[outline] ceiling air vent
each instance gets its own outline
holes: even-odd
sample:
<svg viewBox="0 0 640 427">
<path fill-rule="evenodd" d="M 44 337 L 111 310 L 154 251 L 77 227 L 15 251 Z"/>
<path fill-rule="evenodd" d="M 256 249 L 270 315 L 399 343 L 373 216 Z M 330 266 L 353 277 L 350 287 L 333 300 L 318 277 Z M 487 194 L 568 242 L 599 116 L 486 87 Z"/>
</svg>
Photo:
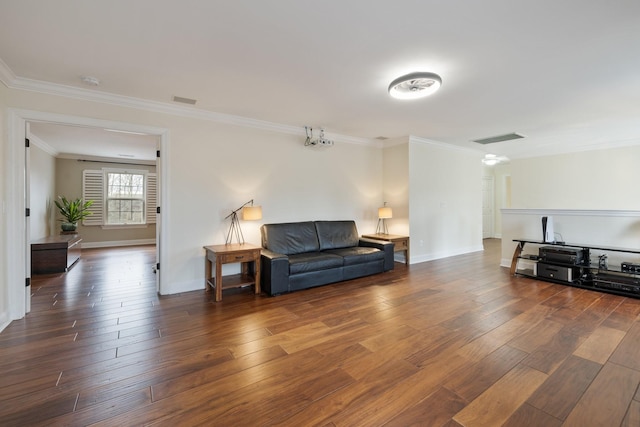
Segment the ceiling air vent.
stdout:
<svg viewBox="0 0 640 427">
<path fill-rule="evenodd" d="M 488 144 L 506 141 L 524 138 L 524 136 L 517 133 L 508 133 L 510 134 L 505 134 L 486 138 L 473 140 L 475 142 L 481 144 Z"/>
<path fill-rule="evenodd" d="M 175 102 L 177 102 L 191 105 L 195 105 L 197 101 L 198 100 L 183 97 L 175 96 L 173 98 L 174 103 Z"/>
</svg>

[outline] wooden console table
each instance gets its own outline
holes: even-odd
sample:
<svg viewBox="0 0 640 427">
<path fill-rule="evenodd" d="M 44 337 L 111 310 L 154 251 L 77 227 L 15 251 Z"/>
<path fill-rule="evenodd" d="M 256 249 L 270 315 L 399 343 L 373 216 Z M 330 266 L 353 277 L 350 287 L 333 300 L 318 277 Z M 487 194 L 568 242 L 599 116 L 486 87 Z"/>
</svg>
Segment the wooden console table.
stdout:
<svg viewBox="0 0 640 427">
<path fill-rule="evenodd" d="M 205 264 L 205 290 L 208 291 L 210 286 L 215 288 L 215 301 L 222 301 L 222 290 L 254 284 L 255 294 L 260 294 L 261 290 L 260 285 L 260 265 L 261 247 L 245 243 L 246 244 L 228 244 L 204 246 L 206 251 Z M 222 264 L 228 264 L 230 263 L 241 263 L 241 273 L 224 277 L 224 285 L 222 274 Z M 212 278 L 212 273 L 215 268 L 215 276 Z"/>
<path fill-rule="evenodd" d="M 396 235 L 390 234 L 367 234 L 361 236 L 364 238 L 394 242 L 394 252 L 404 252 L 405 258 L 405 262 L 408 266 L 409 262 L 409 236 Z"/>
<path fill-rule="evenodd" d="M 77 234 L 67 234 L 63 235 L 57 235 L 44 238 L 31 242 L 31 274 L 42 274 L 64 272 L 68 270 L 81 256 L 81 237 Z"/>
</svg>

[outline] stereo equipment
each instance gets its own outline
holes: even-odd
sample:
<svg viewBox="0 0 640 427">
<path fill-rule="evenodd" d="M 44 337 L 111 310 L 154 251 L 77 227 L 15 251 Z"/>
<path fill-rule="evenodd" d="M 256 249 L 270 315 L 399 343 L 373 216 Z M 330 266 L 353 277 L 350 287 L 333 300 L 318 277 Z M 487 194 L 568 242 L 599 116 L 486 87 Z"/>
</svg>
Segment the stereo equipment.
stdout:
<svg viewBox="0 0 640 427">
<path fill-rule="evenodd" d="M 553 217 L 549 216 L 542 216 L 542 223 L 543 243 L 553 243 L 555 240 L 555 236 L 553 224 Z"/>
<path fill-rule="evenodd" d="M 593 279 L 593 285 L 600 288 L 621 291 L 640 295 L 640 279 L 631 277 L 604 273 L 597 273 Z"/>
<path fill-rule="evenodd" d="M 627 273 L 640 274 L 640 264 L 628 262 L 622 262 L 621 265 L 621 271 L 625 273 Z"/>
<path fill-rule="evenodd" d="M 539 259 L 544 262 L 553 263 L 557 263 L 575 265 L 581 265 L 585 261 L 587 257 L 584 249 L 550 246 L 544 246 L 539 248 Z"/>
<path fill-rule="evenodd" d="M 560 266 L 551 264 L 547 264 L 542 262 L 538 262 L 537 265 L 536 274 L 538 277 L 568 282 L 572 282 L 579 277 L 580 273 L 580 269 L 578 267 L 574 267 Z"/>
</svg>

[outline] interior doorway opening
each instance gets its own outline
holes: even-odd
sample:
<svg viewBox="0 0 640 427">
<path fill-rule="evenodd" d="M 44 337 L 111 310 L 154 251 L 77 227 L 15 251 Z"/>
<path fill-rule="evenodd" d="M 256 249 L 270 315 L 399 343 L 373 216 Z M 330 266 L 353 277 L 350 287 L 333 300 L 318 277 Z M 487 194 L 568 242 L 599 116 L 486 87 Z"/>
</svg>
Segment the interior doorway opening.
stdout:
<svg viewBox="0 0 640 427">
<path fill-rule="evenodd" d="M 157 204 L 160 208 L 165 190 L 162 185 L 162 177 L 166 172 L 166 162 L 161 162 L 161 153 L 166 149 L 168 142 L 168 131 L 165 129 L 120 122 L 114 122 L 97 119 L 21 110 L 10 110 L 8 125 L 10 143 L 7 158 L 7 182 L 11 183 L 8 198 L 7 224 L 13 224 L 7 230 L 7 241 L 13 241 L 12 251 L 7 253 L 7 275 L 9 286 L 8 295 L 10 310 L 10 320 L 22 319 L 29 309 L 29 293 L 25 291 L 25 282 L 29 286 L 31 277 L 30 250 L 31 223 L 29 208 L 32 190 L 31 185 L 32 160 L 26 149 L 28 128 L 34 124 L 46 124 L 67 127 L 74 130 L 103 131 L 107 129 L 125 134 L 151 135 L 155 141 L 154 160 L 157 176 Z M 163 259 L 162 240 L 164 223 L 158 211 L 155 236 L 157 267 Z M 156 291 L 161 293 L 163 282 L 159 269 L 156 274 Z"/>
</svg>

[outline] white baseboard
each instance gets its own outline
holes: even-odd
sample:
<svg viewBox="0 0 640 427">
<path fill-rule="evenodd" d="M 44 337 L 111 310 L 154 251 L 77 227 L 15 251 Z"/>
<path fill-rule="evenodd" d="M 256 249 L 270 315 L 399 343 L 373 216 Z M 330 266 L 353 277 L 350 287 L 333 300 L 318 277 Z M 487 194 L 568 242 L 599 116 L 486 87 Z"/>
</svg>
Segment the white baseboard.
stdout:
<svg viewBox="0 0 640 427">
<path fill-rule="evenodd" d="M 2 332 L 11 322 L 10 317 L 9 319 L 8 313 L 4 312 L 0 314 L 0 332 Z"/>
<path fill-rule="evenodd" d="M 109 241 L 99 242 L 81 242 L 82 247 L 87 249 L 94 248 L 99 248 L 116 247 L 127 246 L 150 245 L 156 245 L 156 239 L 139 239 L 137 240 Z"/>
<path fill-rule="evenodd" d="M 160 292 L 161 295 L 170 295 L 182 293 L 186 292 L 197 291 L 199 290 L 204 291 L 204 275 L 202 279 L 198 279 L 176 283 L 172 283 Z"/>
<path fill-rule="evenodd" d="M 460 248 L 456 250 L 428 254 L 416 256 L 412 255 L 411 258 L 410 264 L 425 262 L 449 257 L 454 256 L 461 255 L 474 252 L 483 251 L 484 247 L 481 245 L 464 248 Z"/>
</svg>

